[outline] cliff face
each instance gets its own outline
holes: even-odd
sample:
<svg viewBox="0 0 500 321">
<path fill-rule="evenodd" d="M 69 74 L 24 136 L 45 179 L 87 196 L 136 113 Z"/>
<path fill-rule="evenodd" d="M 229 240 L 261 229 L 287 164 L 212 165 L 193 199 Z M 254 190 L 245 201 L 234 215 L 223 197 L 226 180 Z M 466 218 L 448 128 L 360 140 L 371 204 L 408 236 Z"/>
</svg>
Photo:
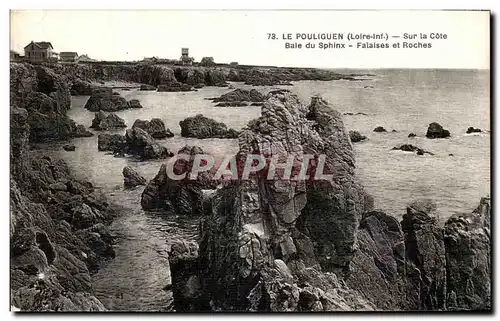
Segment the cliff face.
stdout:
<svg viewBox="0 0 500 321">
<path fill-rule="evenodd" d="M 86 87 L 82 82 L 114 80 L 133 82 L 155 86 L 164 85 L 171 86 L 177 84 L 185 84 L 196 87 L 203 86 L 227 86 L 227 81 L 243 82 L 250 85 L 258 86 L 289 85 L 290 81 L 307 80 L 319 80 L 323 81 L 344 79 L 349 80 L 358 80 L 354 77 L 340 74 L 327 70 L 300 68 L 258 68 L 254 67 L 244 68 L 216 67 L 188 66 L 158 65 L 137 63 L 139 64 L 83 64 L 63 65 L 59 64 L 49 66 L 58 74 L 65 75 L 67 81 L 74 85 L 73 89 L 83 94 Z"/>
<path fill-rule="evenodd" d="M 11 288 L 11 304 L 21 310 L 38 311 L 89 311 L 104 310 L 104 306 L 93 295 L 89 275 L 96 270 L 100 260 L 114 256 L 112 238 L 104 225 L 111 221 L 113 212 L 107 203 L 94 189 L 91 183 L 75 179 L 64 162 L 29 150 L 29 142 L 66 139 L 75 135 L 75 125 L 65 114 L 70 105 L 68 87 L 63 78 L 46 68 L 19 64 L 11 64 L 11 182 L 10 200 Z"/>
<path fill-rule="evenodd" d="M 461 218 L 450 218 L 443 229 L 433 216 L 432 204 L 422 201 L 411 204 L 401 223 L 390 215 L 372 209 L 373 199 L 363 191 L 354 174 L 354 157 L 351 144 L 339 114 L 320 98 L 314 97 L 309 106 L 301 104 L 295 96 L 284 90 L 269 93 L 262 109 L 262 116 L 251 122 L 239 137 L 240 151 L 237 158 L 244 161 L 245 155 L 258 153 L 265 156 L 294 154 L 299 159 L 307 154 L 327 156 L 323 173 L 333 174 L 333 180 L 268 180 L 257 174 L 253 180 L 235 182 L 218 189 L 205 206 L 205 216 L 200 227 L 199 250 L 186 249 L 185 253 L 175 253 L 170 257 L 175 306 L 177 310 L 264 311 L 397 310 L 489 309 L 489 258 L 490 248 L 486 218 L 490 214 L 486 200 L 476 212 Z M 314 165 L 309 174 L 314 174 Z"/>
</svg>

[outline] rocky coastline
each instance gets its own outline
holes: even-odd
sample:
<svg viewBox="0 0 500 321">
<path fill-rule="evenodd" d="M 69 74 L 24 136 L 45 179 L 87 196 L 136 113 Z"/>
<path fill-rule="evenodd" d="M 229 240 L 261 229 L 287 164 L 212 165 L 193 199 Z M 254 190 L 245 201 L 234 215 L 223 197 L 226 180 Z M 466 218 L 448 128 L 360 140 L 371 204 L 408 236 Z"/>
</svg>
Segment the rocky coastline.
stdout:
<svg viewBox="0 0 500 321">
<path fill-rule="evenodd" d="M 305 104 L 287 90 L 275 90 L 264 96 L 237 90 L 220 98 L 219 103 L 255 102 L 262 105 L 262 116 L 253 120 L 241 131 L 229 129 L 224 124 L 200 115 L 181 121 L 182 136 L 202 138 L 216 137 L 238 139 L 240 160 L 250 153 L 264 154 L 327 155 L 326 169 L 335 173 L 333 181 L 270 181 L 258 176 L 253 180 L 211 185 L 202 178 L 189 184 L 168 181 L 163 164 L 154 179 L 148 182 L 130 167 L 123 168 L 124 186 L 130 188 L 146 185 L 139 201 L 144 210 L 165 210 L 199 217 L 199 242 L 180 243 L 170 249 L 169 257 L 175 312 L 229 311 L 281 312 L 326 311 L 491 311 L 491 276 L 490 199 L 485 197 L 472 213 L 451 216 L 443 225 L 438 224 L 439 214 L 430 200 L 419 200 L 409 204 L 401 222 L 392 214 L 374 209 L 373 199 L 364 189 L 355 174 L 355 159 L 352 143 L 364 136 L 347 132 L 340 113 L 319 96 Z M 237 81 L 252 85 L 277 85 L 299 80 L 356 80 L 356 75 L 342 75 L 326 70 L 287 68 L 176 67 L 161 65 L 125 65 L 85 64 L 45 66 L 11 63 L 10 98 L 10 175 L 11 305 L 24 311 L 106 311 L 104 306 L 94 295 L 90 279 L 102 262 L 114 258 L 113 237 L 107 227 L 120 212 L 91 183 L 74 177 L 67 164 L 32 147 L 39 142 L 62 141 L 93 135 L 67 116 L 71 93 L 96 96 L 88 105 L 89 112 L 97 112 L 95 126 L 103 130 L 124 125 L 108 112 L 140 106 L 139 102 L 128 102 L 107 89 L 99 89 L 95 81 L 117 80 L 133 82 L 168 91 L 205 86 L 227 86 L 227 81 Z M 100 133 L 96 148 L 146 159 L 167 158 L 174 154 L 156 142 L 155 138 L 171 137 L 171 133 L 159 119 L 139 120 L 124 135 Z M 449 137 L 449 132 L 441 127 L 426 135 L 430 138 Z M 178 151 L 192 156 L 204 152 L 196 146 L 187 146 Z M 420 152 L 416 146 L 408 145 L 397 149 Z"/>
</svg>

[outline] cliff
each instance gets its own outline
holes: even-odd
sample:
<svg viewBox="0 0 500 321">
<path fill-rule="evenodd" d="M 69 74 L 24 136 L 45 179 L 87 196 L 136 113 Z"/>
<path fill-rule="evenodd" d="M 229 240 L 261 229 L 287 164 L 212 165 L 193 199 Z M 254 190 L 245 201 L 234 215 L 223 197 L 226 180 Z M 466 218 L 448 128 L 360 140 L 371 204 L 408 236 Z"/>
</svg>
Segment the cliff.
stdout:
<svg viewBox="0 0 500 321">
<path fill-rule="evenodd" d="M 23 310 L 36 311 L 103 311 L 105 307 L 92 294 L 90 275 L 95 272 L 102 260 L 114 257 L 112 238 L 106 226 L 113 219 L 113 211 L 107 202 L 93 187 L 91 183 L 74 178 L 67 165 L 61 160 L 52 158 L 29 148 L 32 143 L 53 140 L 65 140 L 85 132 L 83 126 L 78 126 L 65 115 L 70 105 L 70 92 L 65 78 L 45 67 L 11 63 L 10 101 L 11 119 L 10 123 L 11 137 L 10 153 L 11 167 L 10 195 L 11 305 Z"/>
<path fill-rule="evenodd" d="M 471 214 L 451 217 L 442 228 L 434 217 L 432 202 L 420 201 L 410 204 L 402 222 L 385 213 L 373 210 L 373 201 L 354 176 L 355 162 L 351 143 L 339 113 L 320 97 L 314 97 L 309 105 L 304 105 L 292 94 L 282 90 L 269 93 L 262 108 L 262 116 L 251 122 L 239 137 L 239 158 L 256 153 L 266 156 L 292 154 L 300 158 L 307 154 L 326 155 L 325 172 L 333 175 L 332 180 L 267 180 L 262 174 L 249 181 L 237 181 L 218 189 L 204 207 L 205 215 L 200 226 L 199 248 L 187 248 L 181 253 L 172 253 L 170 259 L 175 308 L 179 311 L 278 311 L 419 310 L 490 310 L 490 286 L 489 199 L 482 199 L 480 208 Z M 309 173 L 313 176 L 315 169 L 313 165 Z"/>
<path fill-rule="evenodd" d="M 227 86 L 227 81 L 243 82 L 250 85 L 258 86 L 287 85 L 290 81 L 307 80 L 319 80 L 323 81 L 344 79 L 349 80 L 360 80 L 352 75 L 344 75 L 328 70 L 305 68 L 264 68 L 260 67 L 250 68 L 213 67 L 193 66 L 179 66 L 141 63 L 133 64 L 118 64 L 93 63 L 89 64 L 79 64 L 65 65 L 59 64 L 46 66 L 58 74 L 63 75 L 71 85 L 71 89 L 80 94 L 88 94 L 89 82 L 98 81 L 118 80 L 145 84 L 157 87 L 161 85 L 172 87 L 178 87 L 180 83 L 195 87 L 206 86 Z"/>
</svg>

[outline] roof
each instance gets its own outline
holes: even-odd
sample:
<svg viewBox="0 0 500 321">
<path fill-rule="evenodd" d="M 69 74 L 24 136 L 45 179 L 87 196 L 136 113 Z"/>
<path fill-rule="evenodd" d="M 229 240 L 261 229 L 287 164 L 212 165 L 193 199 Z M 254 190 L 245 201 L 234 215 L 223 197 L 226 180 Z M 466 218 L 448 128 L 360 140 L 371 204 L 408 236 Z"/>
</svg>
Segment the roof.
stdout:
<svg viewBox="0 0 500 321">
<path fill-rule="evenodd" d="M 60 52 L 59 55 L 61 56 L 65 55 L 63 56 L 78 56 L 77 52 Z"/>
<path fill-rule="evenodd" d="M 34 45 L 41 49 L 48 49 L 49 47 L 53 49 L 53 47 L 51 43 L 49 42 L 43 42 L 45 41 L 40 42 L 36 42 L 32 41 L 26 46 L 24 47 L 26 48 L 32 44 L 36 44 Z"/>
</svg>

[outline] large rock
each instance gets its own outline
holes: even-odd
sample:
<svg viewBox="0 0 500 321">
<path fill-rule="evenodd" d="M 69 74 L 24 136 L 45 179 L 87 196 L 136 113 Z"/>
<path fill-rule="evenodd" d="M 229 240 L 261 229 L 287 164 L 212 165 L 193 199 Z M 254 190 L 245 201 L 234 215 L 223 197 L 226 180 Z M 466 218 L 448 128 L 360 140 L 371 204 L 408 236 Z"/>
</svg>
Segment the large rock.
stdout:
<svg viewBox="0 0 500 321">
<path fill-rule="evenodd" d="M 399 150 L 407 152 L 416 152 L 418 156 L 419 155 L 423 155 L 425 154 L 434 155 L 433 153 L 422 149 L 416 146 L 409 144 L 401 144 L 403 145 L 393 147 L 392 150 Z"/>
<path fill-rule="evenodd" d="M 237 89 L 233 91 L 226 94 L 221 95 L 220 97 L 213 100 L 214 103 L 220 103 L 215 106 L 225 107 L 234 106 L 246 106 L 250 103 L 259 103 L 263 102 L 265 96 L 258 91 L 254 89 L 249 91 L 247 90 Z"/>
<path fill-rule="evenodd" d="M 153 138 L 160 139 L 168 137 L 173 137 L 174 135 L 167 127 L 166 129 L 164 122 L 158 118 L 154 118 L 150 121 L 137 119 L 134 123 L 132 127 L 133 128 L 137 127 L 142 129 L 149 133 Z"/>
<path fill-rule="evenodd" d="M 492 281 L 491 276 L 491 228 L 490 224 L 491 216 L 491 210 L 490 199 L 486 197 L 481 199 L 480 206 L 470 214 L 455 214 L 447 220 L 444 227 L 444 241 L 446 253 L 447 289 L 448 298 L 447 305 L 450 310 L 491 310 Z"/>
<path fill-rule="evenodd" d="M 95 129 L 98 130 L 107 130 L 112 129 L 123 128 L 127 127 L 124 120 L 115 114 L 114 113 L 110 113 L 106 115 L 107 114 L 102 111 L 98 111 L 100 112 L 95 113 L 95 116 L 90 127 Z"/>
<path fill-rule="evenodd" d="M 357 131 L 349 131 L 349 134 L 351 142 L 356 143 L 354 142 L 359 142 L 365 140 L 367 137 L 363 135 L 362 135 Z"/>
<path fill-rule="evenodd" d="M 167 166 L 163 164 L 155 178 L 148 183 L 141 196 L 141 205 L 144 210 L 164 210 L 183 215 L 198 215 L 202 214 L 203 206 L 203 195 L 202 188 L 206 188 L 207 181 L 199 180 L 191 180 L 190 175 L 195 155 L 200 154 L 204 154 L 203 150 L 195 146 L 185 146 L 177 154 L 185 154 L 190 156 L 188 160 L 178 159 L 174 165 L 173 169 L 173 173 L 180 175 L 186 172 L 186 176 L 182 179 L 176 180 L 169 176 L 167 172 Z"/>
<path fill-rule="evenodd" d="M 165 147 L 159 144 L 145 131 L 140 128 L 136 127 L 127 130 L 125 136 L 126 144 L 126 148 L 125 153 L 126 153 L 138 156 L 142 159 L 157 159 L 166 158 L 174 155 Z"/>
<path fill-rule="evenodd" d="M 110 112 L 114 112 L 130 108 L 130 104 L 126 100 L 126 99 L 118 95 L 113 95 L 112 88 L 101 88 L 94 90 L 92 96 L 88 100 L 84 107 L 90 111 L 94 112 L 103 111 Z"/>
<path fill-rule="evenodd" d="M 450 137 L 450 133 L 449 131 L 444 129 L 441 125 L 435 122 L 434 122 L 430 124 L 429 125 L 426 135 L 427 138 L 435 139 L 436 138 L 446 138 Z"/>
<path fill-rule="evenodd" d="M 194 117 L 189 117 L 179 122 L 181 129 L 181 136 L 186 137 L 190 137 L 202 139 L 205 138 L 238 138 L 238 132 L 233 129 L 227 129 L 227 127 L 224 123 L 215 121 L 214 119 L 208 118 L 200 114 L 199 114 Z"/>
<path fill-rule="evenodd" d="M 192 90 L 192 86 L 185 84 L 177 82 L 170 82 L 172 83 L 158 85 L 157 90 L 159 92 L 173 92 L 190 91 Z"/>
<path fill-rule="evenodd" d="M 124 150 L 126 149 L 126 140 L 124 136 L 119 134 L 99 134 L 98 137 L 98 150 L 101 151 L 110 151 L 114 153 L 123 154 L 124 154 Z"/>
<path fill-rule="evenodd" d="M 146 185 L 146 179 L 139 174 L 132 168 L 129 166 L 125 166 L 127 167 L 124 167 L 122 172 L 124 177 L 124 186 L 128 188 L 136 187 L 137 186 L 142 185 Z"/>
<path fill-rule="evenodd" d="M 470 127 L 466 130 L 466 132 L 467 134 L 474 133 L 482 132 L 482 130 L 478 128 Z"/>
<path fill-rule="evenodd" d="M 438 226 L 436 217 L 432 217 L 432 213 L 435 211 L 436 205 L 430 201 L 422 200 L 410 204 L 407 208 L 407 212 L 403 217 L 402 223 L 402 228 L 405 234 L 406 254 L 407 258 L 414 263 L 419 272 L 418 279 L 412 281 L 419 283 L 419 308 L 425 310 L 440 310 L 446 308 L 446 261 L 444 239 L 441 228 Z"/>
</svg>

